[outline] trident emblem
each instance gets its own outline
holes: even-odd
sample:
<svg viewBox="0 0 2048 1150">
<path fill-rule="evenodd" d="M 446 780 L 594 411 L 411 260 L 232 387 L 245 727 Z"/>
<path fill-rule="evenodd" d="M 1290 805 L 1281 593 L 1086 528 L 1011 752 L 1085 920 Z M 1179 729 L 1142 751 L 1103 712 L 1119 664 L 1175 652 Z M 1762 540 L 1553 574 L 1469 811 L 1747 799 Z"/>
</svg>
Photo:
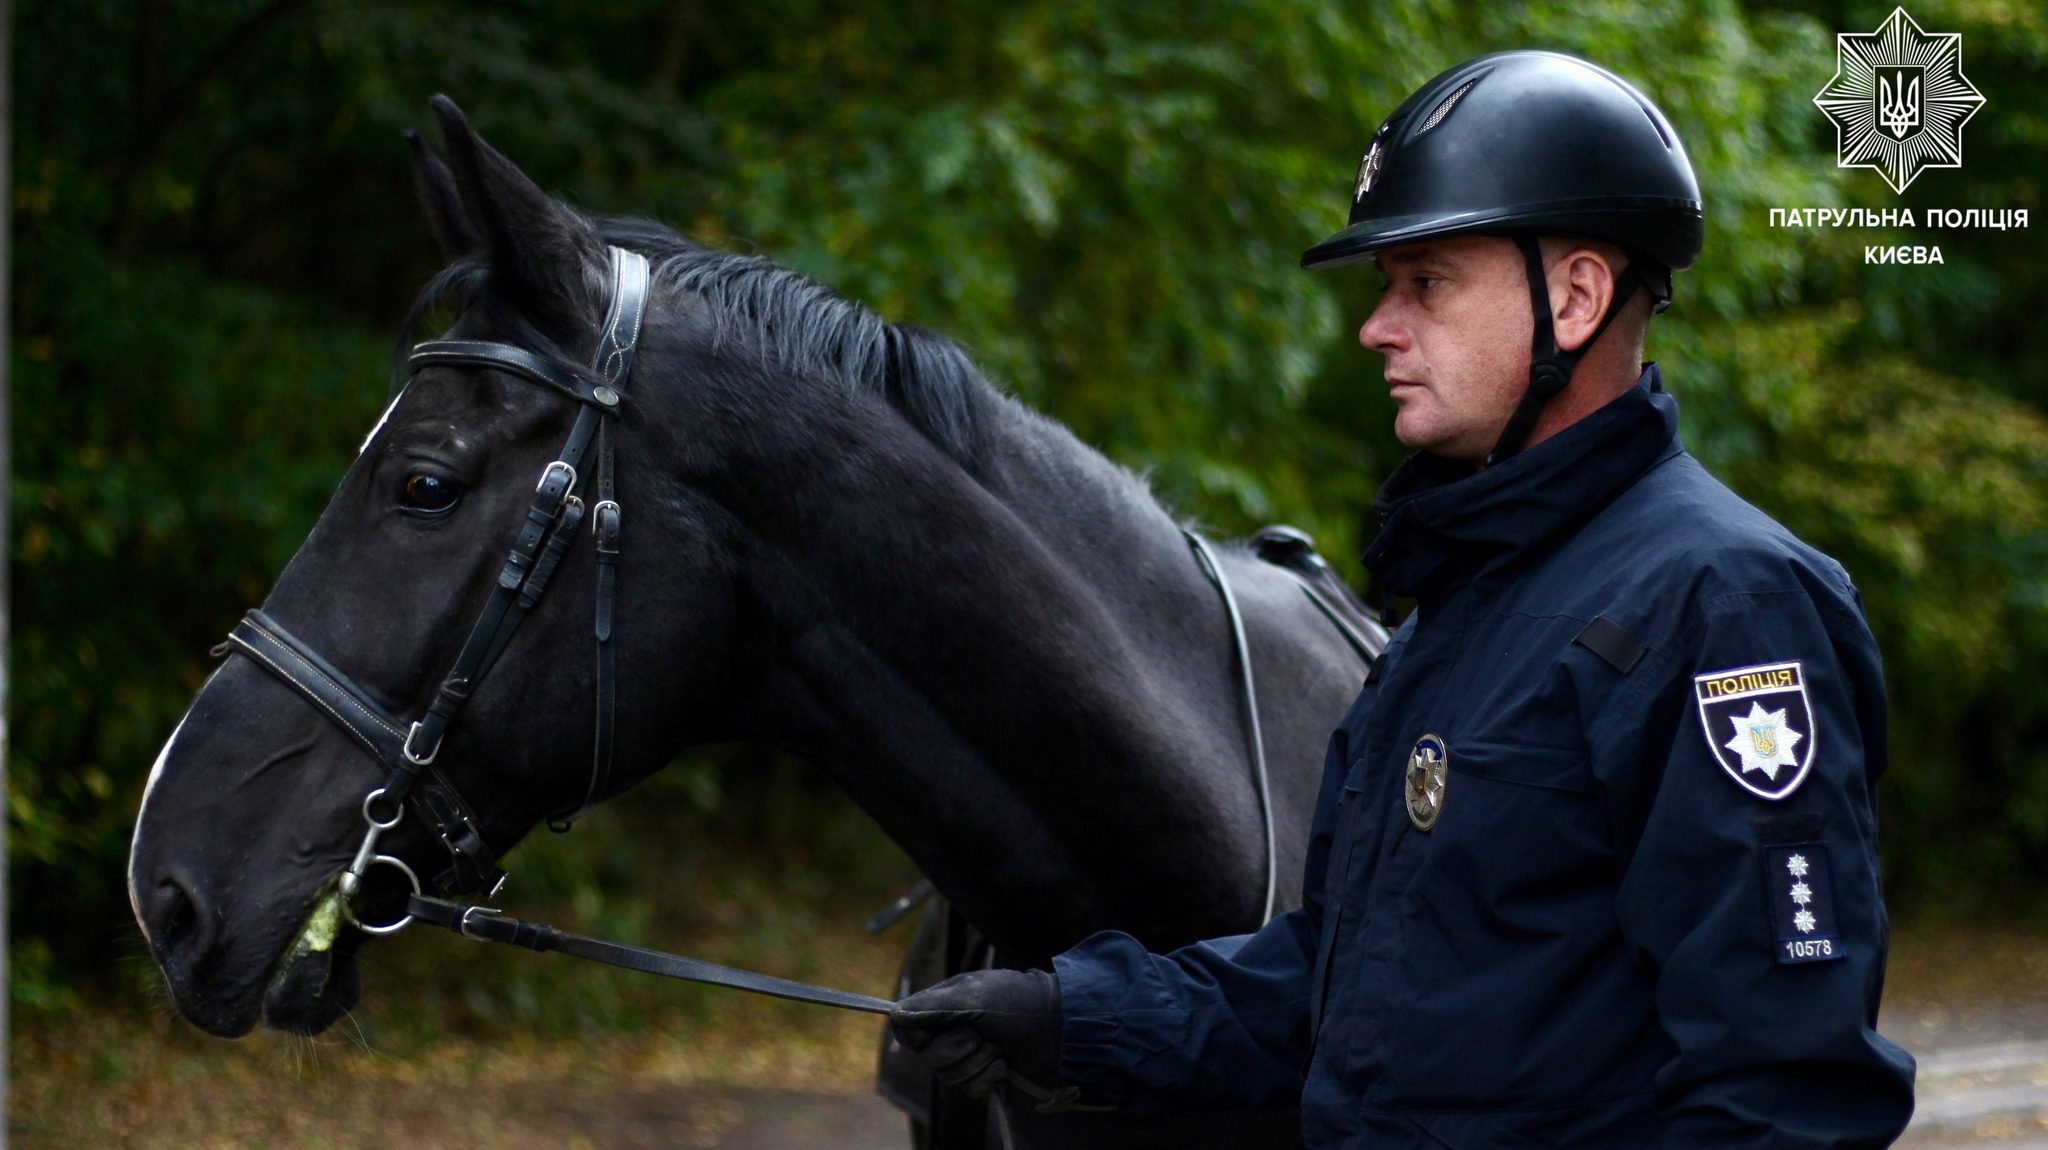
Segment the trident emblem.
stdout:
<svg viewBox="0 0 2048 1150">
<path fill-rule="evenodd" d="M 1878 109 L 1881 125 L 1896 138 L 1902 140 L 1919 128 L 1921 120 L 1921 67 L 1881 66 L 1875 69 L 1878 86 Z"/>
<path fill-rule="evenodd" d="M 1775 755 L 1777 746 L 1776 723 L 1751 723 L 1750 728 L 1752 742 L 1757 755 L 1767 757 Z"/>
</svg>

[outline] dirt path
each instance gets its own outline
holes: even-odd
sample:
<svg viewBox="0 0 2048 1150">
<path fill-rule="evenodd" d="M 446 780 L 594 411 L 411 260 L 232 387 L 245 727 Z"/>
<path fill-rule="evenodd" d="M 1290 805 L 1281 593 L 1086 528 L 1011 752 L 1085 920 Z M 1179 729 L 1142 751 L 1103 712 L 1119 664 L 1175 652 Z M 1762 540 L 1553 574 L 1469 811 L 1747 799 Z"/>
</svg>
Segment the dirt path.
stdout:
<svg viewBox="0 0 2048 1150">
<path fill-rule="evenodd" d="M 460 1073 L 447 1064 L 364 1073 L 377 1059 L 330 1060 L 325 1070 L 255 1076 L 209 1073 L 189 1064 L 149 1067 L 123 1082 L 106 1067 L 82 1067 L 73 1083 L 99 1078 L 103 1089 L 72 1093 L 73 1108 L 60 1114 L 18 1096 L 41 1114 L 16 1112 L 9 1123 L 19 1150 L 76 1150 L 96 1146 L 369 1148 L 389 1145 L 394 1130 L 411 1146 L 452 1150 L 644 1150 L 675 1147 L 761 1150 L 906 1150 L 905 1118 L 859 1083 L 842 1079 L 807 1090 L 695 1086 L 640 1072 L 609 1078 L 602 1054 L 574 1068 L 554 1067 L 514 1076 L 511 1063 L 492 1059 Z M 1920 1063 L 1917 1112 L 1903 1150 L 2048 1150 L 2048 1000 L 1948 1010 L 1929 1008 L 1888 1012 L 1883 1029 L 1913 1050 Z"/>
<path fill-rule="evenodd" d="M 2048 1000 L 1973 1003 L 1964 1008 L 1929 1006 L 1887 1012 L 1882 1023 L 1884 1031 L 1914 1052 L 1919 1063 L 1915 1117 L 1907 1136 L 1897 1145 L 1914 1150 L 1950 1150 L 1963 1147 L 2002 1147 L 2008 1150 L 2048 1150 Z"/>
<path fill-rule="evenodd" d="M 668 1091 L 632 1091 L 560 1105 L 552 1102 L 504 1116 L 490 1145 L 508 1150 L 649 1150 L 696 1147 L 724 1150 L 908 1150 L 905 1118 L 877 1096 L 745 1091 L 686 1092 Z"/>
<path fill-rule="evenodd" d="M 382 1149 L 397 1142 L 425 1150 L 638 1150 L 645 1147 L 706 1147 L 739 1150 L 905 1150 L 905 1119 L 870 1092 L 878 1023 L 865 1016 L 583 973 L 575 967 L 520 965 L 486 952 L 452 951 L 458 966 L 429 965 L 452 955 L 440 939 L 401 939 L 375 976 L 412 995 L 374 994 L 360 1034 L 352 1025 L 308 1043 L 265 1034 L 236 1044 L 206 1038 L 139 994 L 49 1017 L 17 1016 L 8 1052 L 11 1084 L 6 1144 L 18 1150 Z M 1918 1107 L 1904 1150 L 2048 1149 L 2048 931 L 1921 930 L 1897 939 L 1881 1029 L 1919 1058 Z M 895 961 L 891 940 L 868 940 L 857 924 L 795 936 L 808 951 L 771 935 L 719 958 L 755 966 L 766 953 L 786 964 L 780 972 L 853 988 L 887 987 Z M 516 1014 L 523 996 L 557 1013 L 588 1000 L 634 1014 L 635 1026 L 539 1032 Z"/>
</svg>

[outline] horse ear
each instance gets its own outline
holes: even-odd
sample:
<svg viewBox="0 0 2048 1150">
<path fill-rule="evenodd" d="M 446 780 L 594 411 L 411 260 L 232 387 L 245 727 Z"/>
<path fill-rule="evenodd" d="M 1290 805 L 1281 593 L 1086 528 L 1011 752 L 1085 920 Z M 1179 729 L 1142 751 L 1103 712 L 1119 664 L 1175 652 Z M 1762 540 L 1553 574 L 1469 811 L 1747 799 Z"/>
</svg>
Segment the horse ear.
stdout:
<svg viewBox="0 0 2048 1150">
<path fill-rule="evenodd" d="M 482 241 L 464 210 L 454 178 L 447 166 L 427 146 L 417 132 L 408 130 L 404 135 L 411 153 L 415 175 L 415 190 L 428 216 L 431 229 L 446 259 L 451 261 L 480 253 Z"/>
<path fill-rule="evenodd" d="M 457 194 L 491 268 L 493 288 L 505 292 L 516 305 L 567 327 L 595 321 L 601 302 L 605 247 L 590 223 L 555 200 L 472 130 L 460 109 L 448 97 L 436 95 L 431 103 L 444 135 Z"/>
</svg>

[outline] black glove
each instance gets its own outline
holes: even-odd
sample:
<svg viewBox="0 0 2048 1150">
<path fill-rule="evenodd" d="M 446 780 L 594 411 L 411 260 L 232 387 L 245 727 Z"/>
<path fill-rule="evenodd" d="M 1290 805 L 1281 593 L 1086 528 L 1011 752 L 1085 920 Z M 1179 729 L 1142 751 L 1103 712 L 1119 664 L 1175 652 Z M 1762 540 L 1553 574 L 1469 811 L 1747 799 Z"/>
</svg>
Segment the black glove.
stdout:
<svg viewBox="0 0 2048 1150">
<path fill-rule="evenodd" d="M 985 970 L 963 973 L 899 1001 L 889 1015 L 897 1040 L 932 1064 L 941 1081 L 979 1099 L 1005 1081 L 1047 1109 L 1101 1109 L 1074 1105 L 1079 1089 L 1059 1082 L 1058 1059 L 1063 1018 L 1057 977 L 1044 971 Z"/>
</svg>

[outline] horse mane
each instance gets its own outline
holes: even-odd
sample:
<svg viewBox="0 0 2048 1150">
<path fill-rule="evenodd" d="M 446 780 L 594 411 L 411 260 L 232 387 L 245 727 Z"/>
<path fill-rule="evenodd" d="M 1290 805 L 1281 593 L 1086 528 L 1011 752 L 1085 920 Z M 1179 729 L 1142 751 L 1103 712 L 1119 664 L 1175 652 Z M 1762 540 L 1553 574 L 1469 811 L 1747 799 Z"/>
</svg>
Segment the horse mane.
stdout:
<svg viewBox="0 0 2048 1150">
<path fill-rule="evenodd" d="M 703 299 L 714 349 L 731 340 L 784 370 L 886 399 L 914 428 L 972 472 L 990 424 L 1007 400 L 957 343 L 925 328 L 890 322 L 813 279 L 764 258 L 696 245 L 665 225 L 639 218 L 597 217 L 590 220 L 604 242 L 645 255 L 654 283 L 679 295 Z M 481 257 L 464 257 L 448 265 L 424 286 L 405 318 L 394 353 L 393 394 L 406 377 L 405 361 L 420 323 L 445 302 L 459 309 L 486 308 L 495 331 L 575 373 L 587 369 L 562 351 L 554 338 L 516 310 L 493 299 L 487 288 L 490 267 Z"/>
</svg>

